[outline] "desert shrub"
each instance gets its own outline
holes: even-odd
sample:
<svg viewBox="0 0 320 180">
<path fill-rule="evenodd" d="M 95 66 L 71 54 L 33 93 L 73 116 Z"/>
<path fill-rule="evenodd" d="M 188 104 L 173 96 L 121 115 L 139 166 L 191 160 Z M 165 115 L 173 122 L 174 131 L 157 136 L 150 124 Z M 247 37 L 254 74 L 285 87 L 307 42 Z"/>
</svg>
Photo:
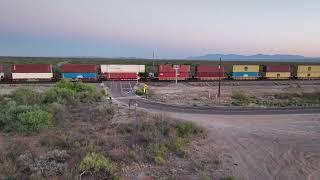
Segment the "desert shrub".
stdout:
<svg viewBox="0 0 320 180">
<path fill-rule="evenodd" d="M 19 125 L 18 119 L 18 115 L 25 112 L 31 111 L 36 109 L 38 108 L 30 106 L 22 105 L 16 105 L 18 104 L 14 101 L 11 100 L 7 102 L 0 111 L 0 128 L 6 131 L 9 131 L 16 130 L 18 125 Z"/>
<path fill-rule="evenodd" d="M 71 137 L 72 136 L 65 134 L 61 135 L 55 134 L 57 135 L 49 135 L 42 137 L 39 141 L 39 143 L 43 146 L 49 147 L 51 149 L 60 149 L 71 150 L 79 146 L 76 141 L 76 140 Z"/>
<path fill-rule="evenodd" d="M 204 172 L 202 172 L 199 177 L 199 180 L 210 180 L 211 178 Z"/>
<path fill-rule="evenodd" d="M 161 165 L 165 163 L 168 156 L 168 149 L 164 143 L 159 143 L 157 144 L 151 144 L 148 146 L 148 150 L 151 157 L 156 164 Z"/>
<path fill-rule="evenodd" d="M 297 93 L 282 93 L 276 94 L 271 98 L 262 102 L 263 105 L 267 106 L 280 107 L 299 106 L 305 106 L 320 105 L 320 92 L 318 91 L 314 91 L 316 92 L 304 93 L 299 92 Z"/>
<path fill-rule="evenodd" d="M 254 96 L 250 96 L 245 93 L 246 92 L 240 91 L 234 91 L 231 96 L 232 100 L 231 104 L 235 106 L 247 106 L 253 104 L 253 105 L 257 105 L 261 104 L 261 100 L 260 100 Z"/>
<path fill-rule="evenodd" d="M 221 180 L 235 180 L 237 179 L 233 176 L 229 176 L 221 178 Z"/>
<path fill-rule="evenodd" d="M 115 108 L 114 106 L 101 106 L 103 107 L 94 108 L 91 112 L 91 119 L 94 120 L 110 120 L 114 117 L 115 113 L 116 113 Z"/>
<path fill-rule="evenodd" d="M 11 93 L 10 98 L 18 104 L 21 105 L 31 105 L 40 104 L 42 100 L 42 94 L 39 92 L 37 92 L 29 88 L 19 88 Z"/>
<path fill-rule="evenodd" d="M 59 120 L 63 119 L 62 113 L 67 105 L 74 105 L 79 102 L 90 103 L 100 101 L 105 94 L 104 91 L 100 91 L 94 86 L 80 82 L 60 81 L 52 88 L 43 92 L 37 92 L 27 88 L 20 88 L 16 90 L 9 95 L 4 96 L 0 96 L 0 129 L 7 131 L 14 131 L 18 130 L 22 132 L 37 132 L 45 127 L 50 127 L 54 124 L 52 119 Z M 107 113 L 113 117 L 114 112 L 110 109 L 106 109 Z"/>
<path fill-rule="evenodd" d="M 232 97 L 232 105 L 241 106 L 246 106 L 250 104 L 250 97 L 246 95 L 243 91 L 234 91 L 232 94 L 231 99 Z"/>
<path fill-rule="evenodd" d="M 73 82 L 65 80 L 61 80 L 56 84 L 54 89 L 57 90 L 63 90 L 75 93 L 77 97 L 82 102 L 87 103 L 91 103 L 96 102 L 101 100 L 104 95 L 105 97 L 105 91 L 100 91 L 94 86 L 80 82 Z"/>
<path fill-rule="evenodd" d="M 53 125 L 53 118 L 52 114 L 49 113 L 41 110 L 36 110 L 34 111 L 30 111 L 22 113 L 18 115 L 18 123 L 19 123 L 18 127 L 19 131 L 26 132 L 26 133 L 37 132 L 44 128 L 52 127 Z"/>
<path fill-rule="evenodd" d="M 52 150 L 41 156 L 37 157 L 34 154 L 28 153 L 20 155 L 17 159 L 17 163 L 18 169 L 22 174 L 26 174 L 31 178 L 30 179 L 34 179 L 34 177 L 45 179 L 43 177 L 45 177 L 54 176 L 59 176 L 63 175 L 67 168 L 67 161 L 70 157 L 68 153 L 64 150 Z M 29 178 L 25 177 L 23 178 L 18 178 L 21 179 L 29 179 Z M 44 176 L 42 177 L 38 176 L 40 175 Z"/>
<path fill-rule="evenodd" d="M 136 89 L 135 93 L 140 96 L 144 95 L 144 89 L 143 88 L 139 88 L 137 89 Z"/>
<path fill-rule="evenodd" d="M 76 104 L 77 102 L 76 93 L 73 91 L 69 89 L 59 88 L 53 88 L 48 90 L 43 93 L 43 103 L 46 104 L 50 104 L 56 102 L 62 104 Z"/>
<path fill-rule="evenodd" d="M 192 122 L 179 122 L 176 126 L 177 132 L 180 137 L 186 137 L 194 135 L 196 135 L 202 132 L 202 128 L 199 127 L 199 126 Z"/>
<path fill-rule="evenodd" d="M 111 176 L 113 176 L 117 169 L 116 163 L 115 163 L 107 157 L 100 153 L 91 152 L 86 155 L 80 163 L 80 171 L 89 173 L 93 174 L 97 174 L 101 172 L 105 173 Z"/>
<path fill-rule="evenodd" d="M 15 162 L 11 159 L 2 154 L 0 156 L 0 179 L 6 179 L 8 180 L 13 179 L 11 180 L 16 179 L 16 174 L 17 168 Z"/>
<path fill-rule="evenodd" d="M 168 146 L 174 153 L 180 157 L 185 158 L 190 154 L 189 145 L 189 140 L 186 138 L 177 137 L 173 138 L 170 142 L 169 140 Z"/>
</svg>

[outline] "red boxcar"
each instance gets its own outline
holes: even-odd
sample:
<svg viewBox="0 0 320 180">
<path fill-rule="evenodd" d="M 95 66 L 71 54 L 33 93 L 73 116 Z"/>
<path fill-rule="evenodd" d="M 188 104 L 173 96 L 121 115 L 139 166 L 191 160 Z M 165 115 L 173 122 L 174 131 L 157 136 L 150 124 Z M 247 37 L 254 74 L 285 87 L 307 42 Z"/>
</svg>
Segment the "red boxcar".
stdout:
<svg viewBox="0 0 320 180">
<path fill-rule="evenodd" d="M 196 78 L 200 79 L 201 80 L 216 80 L 220 78 L 222 79 L 226 78 L 224 76 L 224 68 L 222 65 L 220 70 L 219 71 L 219 66 L 197 66 L 196 69 Z"/>
<path fill-rule="evenodd" d="M 62 72 L 66 72 L 79 73 L 87 73 L 91 72 L 95 73 L 97 71 L 97 67 L 96 65 L 88 64 L 64 64 L 60 67 Z"/>
<path fill-rule="evenodd" d="M 267 65 L 266 68 L 266 72 L 291 72 L 291 66 L 289 65 Z"/>
<path fill-rule="evenodd" d="M 104 79 L 115 80 L 137 80 L 135 79 L 139 78 L 138 74 L 136 73 L 104 73 L 103 76 Z"/>
<path fill-rule="evenodd" d="M 12 73 L 52 73 L 52 65 L 50 64 L 16 64 L 12 66 Z"/>
<path fill-rule="evenodd" d="M 159 65 L 158 67 L 158 71 L 159 73 L 162 72 L 175 72 L 175 68 L 173 67 L 177 66 L 178 67 L 180 72 L 188 72 L 189 74 L 190 70 L 190 66 L 188 65 L 176 65 L 167 64 L 163 65 Z"/>
<path fill-rule="evenodd" d="M 159 80 L 175 80 L 176 78 L 176 71 L 175 67 L 179 68 L 178 69 L 177 74 L 177 79 L 180 80 L 187 80 L 190 76 L 189 77 L 190 70 L 190 66 L 188 65 L 175 65 L 167 64 L 165 65 L 159 65 L 158 67 L 158 71 L 159 75 L 158 76 Z"/>
</svg>

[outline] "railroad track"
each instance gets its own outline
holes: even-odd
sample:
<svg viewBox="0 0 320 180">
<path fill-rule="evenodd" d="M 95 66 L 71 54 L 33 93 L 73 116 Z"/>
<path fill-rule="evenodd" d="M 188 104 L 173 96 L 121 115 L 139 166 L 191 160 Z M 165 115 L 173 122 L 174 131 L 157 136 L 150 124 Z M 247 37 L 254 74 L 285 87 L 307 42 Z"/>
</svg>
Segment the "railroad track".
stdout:
<svg viewBox="0 0 320 180">
<path fill-rule="evenodd" d="M 109 87 L 113 96 L 113 99 L 125 105 L 129 106 L 129 102 L 137 104 L 139 108 L 156 111 L 165 112 L 187 113 L 198 114 L 212 114 L 235 115 L 247 115 L 270 114 L 311 114 L 320 113 L 320 107 L 289 107 L 269 108 L 247 107 L 222 106 L 216 107 L 201 107 L 185 106 L 173 105 L 156 102 L 151 101 L 135 96 L 131 94 L 127 94 L 123 93 L 122 82 L 105 82 L 105 85 Z M 134 87 L 134 82 L 125 82 L 130 84 L 131 87 Z"/>
</svg>

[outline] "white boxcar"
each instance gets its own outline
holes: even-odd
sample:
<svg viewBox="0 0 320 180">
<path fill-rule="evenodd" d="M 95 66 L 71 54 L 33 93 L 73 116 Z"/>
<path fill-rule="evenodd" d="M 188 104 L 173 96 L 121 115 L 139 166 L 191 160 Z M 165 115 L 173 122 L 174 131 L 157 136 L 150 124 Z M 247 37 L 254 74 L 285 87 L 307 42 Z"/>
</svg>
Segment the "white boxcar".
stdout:
<svg viewBox="0 0 320 180">
<path fill-rule="evenodd" d="M 18 79 L 16 80 L 21 79 L 49 79 L 53 78 L 53 73 L 12 73 L 12 79 Z"/>
<path fill-rule="evenodd" d="M 136 73 L 145 72 L 145 65 L 101 65 L 101 73 Z"/>
</svg>

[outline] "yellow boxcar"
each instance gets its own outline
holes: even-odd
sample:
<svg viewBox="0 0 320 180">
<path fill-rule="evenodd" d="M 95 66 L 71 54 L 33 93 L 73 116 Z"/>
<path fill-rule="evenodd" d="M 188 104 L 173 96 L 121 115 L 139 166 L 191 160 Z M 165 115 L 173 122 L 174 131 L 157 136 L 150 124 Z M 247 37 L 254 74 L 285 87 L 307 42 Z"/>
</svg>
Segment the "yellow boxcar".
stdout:
<svg viewBox="0 0 320 180">
<path fill-rule="evenodd" d="M 297 75 L 298 78 L 301 79 L 320 79 L 320 72 L 298 72 Z"/>
<path fill-rule="evenodd" d="M 233 65 L 233 72 L 259 72 L 260 66 L 258 65 Z"/>
<path fill-rule="evenodd" d="M 300 79 L 320 79 L 320 65 L 299 65 L 298 68 L 297 73 L 297 77 Z"/>
<path fill-rule="evenodd" d="M 320 73 L 320 65 L 299 65 L 298 68 L 298 72 L 306 72 L 304 73 L 308 72 L 312 73 L 312 72 L 316 73 Z"/>
<path fill-rule="evenodd" d="M 289 72 L 266 72 L 265 78 L 266 77 L 268 79 L 289 79 L 291 77 L 291 73 Z"/>
</svg>

